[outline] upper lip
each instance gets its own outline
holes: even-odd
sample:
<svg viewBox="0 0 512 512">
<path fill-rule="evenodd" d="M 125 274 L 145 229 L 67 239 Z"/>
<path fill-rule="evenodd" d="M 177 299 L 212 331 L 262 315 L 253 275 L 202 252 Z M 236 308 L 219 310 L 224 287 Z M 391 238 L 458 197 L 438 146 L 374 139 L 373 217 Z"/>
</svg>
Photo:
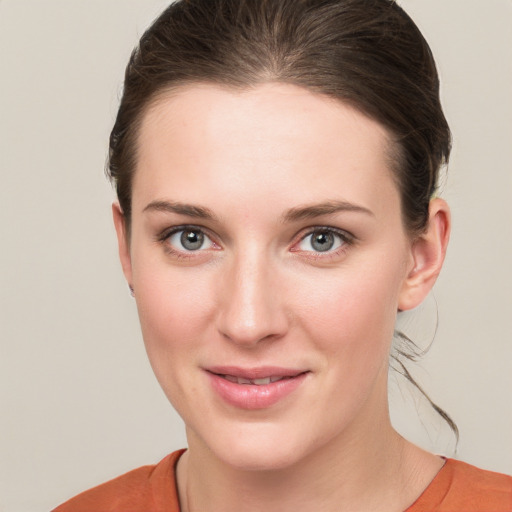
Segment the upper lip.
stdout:
<svg viewBox="0 0 512 512">
<path fill-rule="evenodd" d="M 207 371 L 219 375 L 229 375 L 240 378 L 249 379 L 259 379 L 273 376 L 286 377 L 294 377 L 303 373 L 307 370 L 274 366 L 262 366 L 246 368 L 235 366 L 213 366 L 204 368 Z"/>
</svg>

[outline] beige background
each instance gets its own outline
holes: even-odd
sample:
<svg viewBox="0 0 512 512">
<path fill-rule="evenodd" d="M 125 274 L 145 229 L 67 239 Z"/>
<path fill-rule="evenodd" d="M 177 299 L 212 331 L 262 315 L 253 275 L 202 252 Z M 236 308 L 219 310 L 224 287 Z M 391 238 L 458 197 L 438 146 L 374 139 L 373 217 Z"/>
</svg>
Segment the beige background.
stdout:
<svg viewBox="0 0 512 512">
<path fill-rule="evenodd" d="M 147 363 L 138 327 L 135 308 L 119 269 L 110 217 L 111 190 L 103 176 L 107 137 L 115 112 L 125 62 L 138 37 L 166 2 L 157 0 L 0 0 L 0 346 L 0 511 L 29 512 L 48 509 L 77 492 L 137 466 L 152 463 L 185 443 L 182 425 L 162 394 Z M 404 0 L 402 4 L 419 24 L 435 52 L 443 80 L 443 102 L 456 140 L 445 195 L 453 208 L 454 230 L 447 263 L 435 292 L 439 313 L 439 328 L 431 352 L 414 371 L 434 398 L 451 413 L 462 431 L 457 457 L 487 468 L 512 473 L 512 29 L 512 4 L 511 0 Z M 450 454 L 454 443 L 448 431 L 408 387 L 392 385 L 393 418 L 401 432 L 432 450 Z M 429 342 L 435 323 L 435 301 L 432 297 L 423 309 L 404 322 L 419 342 Z"/>
</svg>

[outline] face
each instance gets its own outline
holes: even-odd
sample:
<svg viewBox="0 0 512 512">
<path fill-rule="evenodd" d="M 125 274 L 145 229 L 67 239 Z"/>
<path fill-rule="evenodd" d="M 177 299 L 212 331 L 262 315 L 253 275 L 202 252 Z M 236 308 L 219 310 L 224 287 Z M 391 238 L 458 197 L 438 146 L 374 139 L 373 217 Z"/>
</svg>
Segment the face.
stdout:
<svg viewBox="0 0 512 512">
<path fill-rule="evenodd" d="M 291 85 L 269 84 L 241 92 L 206 85 L 190 86 L 161 97 L 145 115 L 140 132 L 138 162 L 133 187 L 133 208 L 130 243 L 124 239 L 121 214 L 116 213 L 124 271 L 134 288 L 145 343 L 153 369 L 165 393 L 185 421 L 191 445 L 203 446 L 227 463 L 240 468 L 275 468 L 291 465 L 318 450 L 327 449 L 369 429 L 387 415 L 386 389 L 388 354 L 397 311 L 406 292 L 409 275 L 415 264 L 412 243 L 402 225 L 399 194 L 389 167 L 387 132 L 379 124 L 341 103 Z"/>
</svg>

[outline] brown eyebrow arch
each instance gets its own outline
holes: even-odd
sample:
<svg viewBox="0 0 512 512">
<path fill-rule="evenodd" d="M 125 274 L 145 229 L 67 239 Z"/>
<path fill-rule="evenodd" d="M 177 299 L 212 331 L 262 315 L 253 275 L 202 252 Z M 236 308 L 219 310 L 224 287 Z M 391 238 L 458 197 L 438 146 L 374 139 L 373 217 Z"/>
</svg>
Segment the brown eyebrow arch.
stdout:
<svg viewBox="0 0 512 512">
<path fill-rule="evenodd" d="M 308 219 L 312 219 L 318 217 L 345 211 L 346 212 L 357 212 L 366 214 L 374 217 L 374 213 L 370 210 L 359 205 L 344 201 L 330 201 L 322 203 L 294 208 L 287 211 L 283 216 L 283 222 L 290 222 Z"/>
<path fill-rule="evenodd" d="M 143 212 L 150 211 L 159 211 L 173 213 L 206 220 L 215 220 L 216 218 L 212 211 L 207 208 L 178 202 L 174 202 L 159 200 L 150 202 L 144 209 Z"/>
</svg>

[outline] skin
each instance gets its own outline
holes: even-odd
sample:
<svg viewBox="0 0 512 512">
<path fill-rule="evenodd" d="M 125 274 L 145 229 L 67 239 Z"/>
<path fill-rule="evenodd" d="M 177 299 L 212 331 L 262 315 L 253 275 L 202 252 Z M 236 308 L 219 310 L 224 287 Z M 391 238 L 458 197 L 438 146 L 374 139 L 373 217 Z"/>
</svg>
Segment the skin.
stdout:
<svg viewBox="0 0 512 512">
<path fill-rule="evenodd" d="M 397 311 L 415 308 L 428 293 L 440 271 L 448 240 L 450 221 L 447 204 L 439 198 L 431 202 L 429 227 L 422 235 L 413 237 L 404 230 L 399 193 L 389 167 L 389 135 L 382 126 L 347 105 L 294 86 L 282 84 L 264 84 L 240 92 L 209 85 L 188 86 L 161 95 L 144 116 L 139 136 L 138 163 L 134 180 L 130 239 L 118 204 L 113 209 L 122 266 L 129 284 L 133 286 L 148 355 L 159 382 L 186 425 L 189 449 L 178 464 L 178 487 L 183 511 L 277 510 L 282 511 L 403 510 L 417 498 L 442 466 L 442 460 L 408 443 L 393 430 L 389 419 L 387 397 L 388 357 Z M 226 403 L 214 392 L 205 368 L 228 364 L 242 367 L 279 366 L 308 372 L 300 387 L 276 404 L 259 410 L 244 410 Z M 168 234 L 184 224 L 202 230 L 208 238 L 201 249 L 187 251 L 180 242 L 181 233 Z M 320 252 L 312 244 L 311 229 L 334 229 L 334 249 Z"/>
</svg>

